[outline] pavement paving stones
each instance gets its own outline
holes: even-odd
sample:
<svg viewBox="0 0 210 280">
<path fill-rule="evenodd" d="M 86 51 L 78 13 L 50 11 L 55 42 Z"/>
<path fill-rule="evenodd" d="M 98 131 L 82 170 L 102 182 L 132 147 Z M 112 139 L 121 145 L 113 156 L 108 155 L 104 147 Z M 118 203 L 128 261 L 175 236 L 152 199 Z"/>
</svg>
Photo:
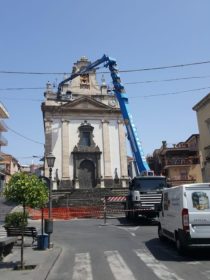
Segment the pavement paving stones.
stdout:
<svg viewBox="0 0 210 280">
<path fill-rule="evenodd" d="M 24 263 L 26 266 L 35 266 L 35 269 L 15 270 L 14 269 L 15 266 L 20 263 L 20 246 L 15 246 L 12 253 L 6 256 L 0 264 L 0 279 L 9 280 L 37 280 L 45 280 L 56 261 L 59 257 L 62 251 L 60 247 L 54 246 L 53 248 L 44 250 L 38 250 L 34 247 L 24 247 Z"/>
<path fill-rule="evenodd" d="M 42 250 L 38 250 L 36 244 L 32 247 L 32 237 L 24 237 L 24 263 L 26 267 L 33 266 L 35 267 L 33 269 L 17 270 L 13 270 L 20 262 L 21 254 L 20 241 L 14 246 L 12 252 L 3 259 L 0 263 L 0 280 L 42 280 L 46 280 L 49 273 L 56 261 L 62 253 L 62 249 L 54 244 L 53 248 Z M 40 234 L 41 220 L 29 220 L 28 226 L 35 226 Z M 4 237 L 4 229 L 2 225 L 0 225 L 0 232 L 2 232 L 1 236 Z"/>
</svg>

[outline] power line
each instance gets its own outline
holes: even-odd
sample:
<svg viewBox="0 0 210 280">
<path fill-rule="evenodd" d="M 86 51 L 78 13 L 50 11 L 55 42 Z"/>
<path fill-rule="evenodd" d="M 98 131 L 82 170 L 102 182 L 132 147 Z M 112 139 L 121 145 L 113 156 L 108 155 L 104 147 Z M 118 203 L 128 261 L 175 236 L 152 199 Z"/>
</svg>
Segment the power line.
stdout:
<svg viewBox="0 0 210 280">
<path fill-rule="evenodd" d="M 140 96 L 135 96 L 135 97 L 130 96 L 129 99 L 132 98 L 132 99 L 137 98 L 145 98 L 150 97 L 163 96 L 172 95 L 176 95 L 178 94 L 191 92 L 204 90 L 209 89 L 210 89 L 210 87 L 204 87 L 202 88 L 191 89 L 187 90 L 174 92 L 167 93 L 155 94 Z"/>
<path fill-rule="evenodd" d="M 171 65 L 165 66 L 161 66 L 145 68 L 134 69 L 126 70 L 119 70 L 119 72 L 124 73 L 137 72 L 146 71 L 161 70 L 173 68 L 179 68 L 183 67 L 196 66 L 205 64 L 209 64 L 210 62 L 209 60 L 206 61 L 196 62 L 181 64 Z M 65 75 L 69 72 L 42 72 L 24 71 L 14 71 L 0 70 L 0 74 L 11 74 L 30 75 Z M 98 72 L 98 74 L 104 74 L 111 73 L 106 71 L 107 72 Z"/>
<path fill-rule="evenodd" d="M 0 74 L 13 74 L 28 75 L 65 75 L 68 73 L 64 72 L 41 72 L 25 71 L 14 71 L 0 70 Z"/>
<path fill-rule="evenodd" d="M 164 93 L 156 94 L 152 94 L 141 96 L 129 96 L 129 99 L 144 98 L 151 97 L 164 96 L 171 95 L 175 95 L 185 93 L 198 91 L 210 89 L 210 87 L 203 87 L 201 88 L 190 89 L 186 90 L 173 92 Z M 33 99 L 15 98 L 7 98 L 1 97 L 1 99 L 11 100 L 28 101 L 44 102 L 44 100 Z"/>
<path fill-rule="evenodd" d="M 200 79 L 203 79 L 210 78 L 210 75 L 206 75 L 202 76 L 195 76 L 183 77 L 173 78 L 158 80 L 148 80 L 142 81 L 128 82 L 122 83 L 127 85 L 138 84 L 157 83 L 164 82 L 170 82 L 182 80 Z M 25 87 L 10 87 L 8 88 L 0 88 L 0 91 L 15 91 L 32 90 L 43 90 L 47 88 L 45 87 L 29 87 L 31 88 Z M 93 84 L 95 86 L 99 84 Z M 80 87 L 79 85 L 78 88 Z"/>
<path fill-rule="evenodd" d="M 9 127 L 7 126 L 9 125 L 6 125 L 9 130 L 21 137 L 27 140 L 37 144 L 44 145 L 44 143 L 42 143 L 27 137 L 18 132 L 14 130 Z"/>
<path fill-rule="evenodd" d="M 123 83 L 128 85 L 131 84 L 138 84 L 153 83 L 166 82 L 170 82 L 182 80 L 200 79 L 210 78 L 210 75 L 205 75 L 207 76 L 194 76 L 188 77 L 172 78 L 160 80 L 149 80 L 143 81 L 129 82 Z"/>
<path fill-rule="evenodd" d="M 22 90 L 42 90 L 46 88 L 44 87 L 29 87 L 31 88 L 25 87 L 10 87 L 8 88 L 0 88 L 0 91 L 10 91 L 17 90 L 15 91 Z"/>
<path fill-rule="evenodd" d="M 40 99 L 34 99 L 30 98 L 32 99 L 28 98 L 14 98 L 10 97 L 12 98 L 5 97 L 1 97 L 1 99 L 8 100 L 16 101 L 14 100 L 23 101 L 29 101 L 40 102 L 44 102 L 43 98 L 42 100 Z"/>
</svg>

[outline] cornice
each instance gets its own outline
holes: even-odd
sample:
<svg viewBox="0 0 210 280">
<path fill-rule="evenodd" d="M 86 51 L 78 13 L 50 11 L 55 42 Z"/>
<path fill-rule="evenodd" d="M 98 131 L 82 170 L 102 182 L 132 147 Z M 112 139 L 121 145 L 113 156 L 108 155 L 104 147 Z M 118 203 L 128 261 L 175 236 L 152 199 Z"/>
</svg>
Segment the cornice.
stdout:
<svg viewBox="0 0 210 280">
<path fill-rule="evenodd" d="M 195 105 L 192 109 L 195 111 L 197 111 L 201 109 L 201 108 L 209 103 L 210 103 L 210 93 L 208 94 Z"/>
</svg>

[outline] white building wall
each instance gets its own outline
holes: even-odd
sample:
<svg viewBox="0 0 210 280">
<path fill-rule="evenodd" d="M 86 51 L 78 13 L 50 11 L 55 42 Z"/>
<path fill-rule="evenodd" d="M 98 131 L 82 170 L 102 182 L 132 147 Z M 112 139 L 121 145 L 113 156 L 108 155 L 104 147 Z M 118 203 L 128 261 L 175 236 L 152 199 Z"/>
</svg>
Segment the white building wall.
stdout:
<svg viewBox="0 0 210 280">
<path fill-rule="evenodd" d="M 79 131 L 78 129 L 80 126 L 84 121 L 85 120 L 78 119 L 76 120 L 70 120 L 69 125 L 69 140 L 70 160 L 70 167 L 69 165 L 70 170 L 69 171 L 71 180 L 73 177 L 73 156 L 71 153 L 76 145 L 78 144 L 79 140 Z M 99 120 L 94 120 L 88 119 L 87 122 L 91 124 L 94 128 L 93 133 L 94 137 L 93 139 L 97 147 L 98 146 L 101 152 L 102 150 L 103 152 L 102 135 L 102 130 L 101 121 Z M 104 168 L 103 163 L 103 155 L 102 153 L 101 161 L 101 165 L 102 177 Z"/>
<path fill-rule="evenodd" d="M 121 176 L 120 158 L 119 135 L 118 128 L 118 124 L 117 120 L 109 120 L 109 140 L 110 146 L 111 168 L 111 173 L 113 180 L 115 177 L 115 170 L 117 167 L 117 172 L 119 179 Z M 52 123 L 52 152 L 56 158 L 55 163 L 52 175 L 55 179 L 56 169 L 58 169 L 58 176 L 60 180 L 62 177 L 62 138 L 61 140 L 62 134 L 62 124 L 61 119 L 54 119 Z M 71 120 L 70 118 L 69 123 L 69 157 L 70 155 L 69 164 L 69 172 L 70 180 L 74 179 L 73 178 L 73 157 L 72 152 L 74 148 L 79 142 L 79 131 L 78 129 L 84 121 L 84 119 Z M 100 119 L 86 119 L 89 124 L 94 127 L 93 134 L 93 139 L 95 143 L 99 148 L 102 153 L 101 156 L 101 176 L 104 177 L 104 161 L 103 146 L 102 123 Z M 54 183 L 54 190 L 56 187 Z"/>
<path fill-rule="evenodd" d="M 69 139 L 70 161 L 69 169 L 70 179 L 73 179 L 73 157 L 72 152 L 76 144 L 77 146 L 79 139 L 79 134 L 78 127 L 80 126 L 81 122 L 81 120 L 70 120 L 69 125 Z"/>
</svg>

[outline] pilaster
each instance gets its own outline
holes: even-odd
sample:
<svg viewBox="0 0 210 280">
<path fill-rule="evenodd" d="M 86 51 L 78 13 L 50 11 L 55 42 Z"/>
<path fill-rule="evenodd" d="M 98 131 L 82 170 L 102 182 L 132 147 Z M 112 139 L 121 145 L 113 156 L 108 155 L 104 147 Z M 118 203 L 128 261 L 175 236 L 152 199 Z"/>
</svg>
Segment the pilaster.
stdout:
<svg viewBox="0 0 210 280">
<path fill-rule="evenodd" d="M 67 120 L 62 119 L 62 180 L 68 180 L 70 179 L 69 174 L 69 121 Z"/>
<path fill-rule="evenodd" d="M 52 125 L 53 121 L 50 119 L 44 119 L 45 127 L 45 156 L 49 154 L 51 151 L 52 153 Z M 45 163 L 44 170 L 45 168 L 44 173 L 46 177 L 49 177 L 49 171 L 46 160 L 45 159 L 44 165 Z"/>
<path fill-rule="evenodd" d="M 112 178 L 111 173 L 111 161 L 110 148 L 109 131 L 109 122 L 106 120 L 102 120 L 102 127 L 103 143 L 103 147 L 104 165 L 104 179 L 110 178 L 110 179 Z"/>
</svg>

